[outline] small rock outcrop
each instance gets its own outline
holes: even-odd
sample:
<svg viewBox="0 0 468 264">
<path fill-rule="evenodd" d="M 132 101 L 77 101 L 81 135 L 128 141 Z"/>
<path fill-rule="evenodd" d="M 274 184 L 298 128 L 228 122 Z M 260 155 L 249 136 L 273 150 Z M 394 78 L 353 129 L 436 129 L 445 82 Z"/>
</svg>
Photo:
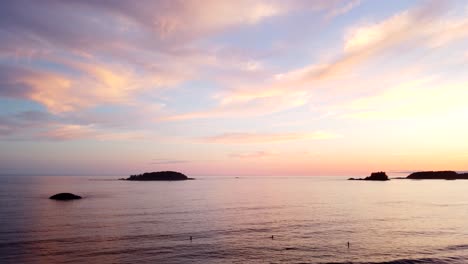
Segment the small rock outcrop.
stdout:
<svg viewBox="0 0 468 264">
<path fill-rule="evenodd" d="M 385 172 L 372 172 L 370 176 L 365 178 L 364 180 L 383 181 L 385 181 L 389 180 L 389 179 Z"/>
<path fill-rule="evenodd" d="M 388 181 L 389 179 L 385 172 L 372 172 L 370 176 L 363 178 L 350 178 L 347 180 L 358 180 L 375 181 Z"/>
<path fill-rule="evenodd" d="M 468 179 L 468 173 L 458 173 L 454 171 L 423 171 L 421 172 L 415 172 L 406 177 L 408 179 L 438 179 L 449 180 L 464 179 Z"/>
<path fill-rule="evenodd" d="M 150 172 L 137 175 L 132 175 L 128 178 L 126 179 L 122 179 L 120 180 L 137 181 L 176 181 L 187 180 L 191 180 L 194 178 L 190 178 L 183 174 L 179 172 L 171 171 L 161 171 L 159 172 Z"/>
<path fill-rule="evenodd" d="M 59 193 L 54 195 L 50 197 L 49 198 L 49 199 L 58 200 L 64 201 L 71 200 L 81 199 L 83 197 L 70 193 Z"/>
</svg>

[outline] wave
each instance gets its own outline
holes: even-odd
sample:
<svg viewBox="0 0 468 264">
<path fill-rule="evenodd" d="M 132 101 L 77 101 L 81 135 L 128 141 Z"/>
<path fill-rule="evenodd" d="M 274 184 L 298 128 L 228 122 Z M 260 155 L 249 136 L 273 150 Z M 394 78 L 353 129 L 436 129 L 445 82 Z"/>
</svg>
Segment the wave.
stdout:
<svg viewBox="0 0 468 264">
<path fill-rule="evenodd" d="M 426 264 L 430 263 L 445 264 L 463 263 L 467 263 L 467 259 L 463 257 L 445 257 L 443 258 L 427 258 L 405 259 L 400 259 L 387 261 L 375 262 L 321 262 L 318 264 Z"/>
<path fill-rule="evenodd" d="M 446 250 L 456 250 L 454 251 L 463 250 L 467 250 L 468 248 L 468 244 L 463 244 L 459 245 L 454 245 L 446 247 Z"/>
</svg>

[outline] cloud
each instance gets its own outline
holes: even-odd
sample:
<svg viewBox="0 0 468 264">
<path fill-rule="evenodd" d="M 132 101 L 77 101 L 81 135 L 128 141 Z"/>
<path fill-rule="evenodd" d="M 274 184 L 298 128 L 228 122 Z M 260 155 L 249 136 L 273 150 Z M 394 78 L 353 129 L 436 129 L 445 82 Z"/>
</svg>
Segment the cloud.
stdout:
<svg viewBox="0 0 468 264">
<path fill-rule="evenodd" d="M 10 139 L 8 140 L 31 138 L 33 134 L 45 126 L 45 124 L 49 123 L 53 121 L 53 117 L 47 113 L 39 111 L 25 111 L 13 114 L 7 115 L 0 115 L 0 139 Z"/>
<path fill-rule="evenodd" d="M 288 10 L 284 6 L 280 6 L 280 2 L 276 1 L 218 1 L 210 0 L 201 4 L 197 1 L 190 0 L 188 1 L 144 1 L 139 5 L 133 5 L 125 1 L 115 1 L 111 4 L 88 1 L 80 5 L 86 5 L 94 9 L 99 8 L 106 12 L 117 14 L 122 16 L 127 19 L 128 27 L 132 26 L 132 22 L 140 25 L 156 33 L 158 37 L 164 40 L 171 38 L 176 38 L 181 35 L 187 37 L 193 37 L 197 34 L 210 32 L 232 26 L 256 23 L 266 18 L 280 14 Z"/>
<path fill-rule="evenodd" d="M 191 162 L 188 160 L 170 159 L 153 159 L 150 163 L 150 164 L 157 165 L 166 165 L 175 164 L 187 163 Z"/>
<path fill-rule="evenodd" d="M 309 133 L 248 133 L 244 132 L 228 133 L 207 137 L 201 139 L 202 141 L 210 143 L 231 144 L 255 144 L 268 143 L 289 141 L 302 140 L 324 140 L 338 138 L 342 136 L 334 133 L 320 131 Z"/>
<path fill-rule="evenodd" d="M 158 88 L 177 82 L 177 80 L 165 79 L 157 75 L 145 74 L 141 74 L 129 67 L 125 67 L 118 65 L 107 65 L 96 63 L 75 63 L 68 65 L 70 70 L 80 71 L 80 75 L 75 75 L 3 65 L 0 65 L 0 95 L 7 97 L 11 97 L 28 99 L 39 103 L 45 106 L 51 113 L 60 113 L 80 110 L 84 108 L 93 107 L 100 104 L 131 104 L 136 102 L 135 96 L 140 92 L 151 89 L 154 91 Z"/>
<path fill-rule="evenodd" d="M 305 5 L 299 1 L 288 3 L 280 1 L 213 1 L 201 4 L 197 1 L 143 1 L 136 6 L 125 1 L 102 2 L 88 1 L 71 1 L 66 3 L 46 0 L 39 5 L 21 1 L 0 3 L 0 55 L 3 59 L 0 68 L 0 96 L 32 100 L 45 106 L 51 113 L 58 114 L 71 113 L 109 104 L 120 105 L 138 104 L 141 108 L 146 108 L 148 103 L 142 102 L 138 96 L 145 95 L 157 96 L 159 88 L 173 87 L 193 78 L 200 78 L 196 74 L 206 66 L 230 68 L 240 71 L 258 72 L 263 65 L 254 58 L 232 58 L 228 64 L 224 58 L 225 54 L 218 49 L 212 50 L 211 46 L 203 47 L 197 44 L 196 40 L 232 27 L 255 24 L 270 17 L 282 15 Z M 308 4 L 319 9 L 326 8 L 325 4 Z"/>
<path fill-rule="evenodd" d="M 114 126 L 99 125 L 88 122 L 82 122 L 85 124 L 79 124 L 70 122 L 70 118 L 66 118 L 39 111 L 25 111 L 7 115 L 0 115 L 0 139 L 3 140 L 17 141 L 32 140 L 36 141 L 40 140 L 51 141 L 89 140 L 108 141 L 135 140 L 155 140 L 159 138 L 155 133 L 151 133 L 147 130 L 132 128 L 121 128 Z"/>
<path fill-rule="evenodd" d="M 51 120 L 53 117 L 49 114 L 45 112 L 39 111 L 34 111 L 28 110 L 30 111 L 25 111 L 17 113 L 14 116 L 19 120 L 31 122 L 43 122 Z"/>
<path fill-rule="evenodd" d="M 124 1 L 103 2 L 83 1 L 58 2 L 46 0 L 39 5 L 21 1 L 0 3 L 0 56 L 16 62 L 0 66 L 0 96 L 21 98 L 38 102 L 55 114 L 74 112 L 104 104 L 123 104 L 136 103 L 135 96 L 162 87 L 172 87 L 196 77 L 198 72 L 206 66 L 256 73 L 263 68 L 262 62 L 250 57 L 235 58 L 229 55 L 229 61 L 225 59 L 231 50 L 198 45 L 197 41 L 231 28 L 255 24 L 272 17 L 285 15 L 297 11 L 307 9 L 313 12 L 338 9 L 349 4 L 336 1 L 278 1 L 274 0 L 230 1 L 211 1 L 201 4 L 197 1 L 141 1 L 137 6 Z M 274 102 L 280 109 L 301 103 L 295 98 L 287 98 L 281 102 Z M 205 112 L 176 116 L 171 119 L 184 119 L 193 116 L 210 116 Z M 238 110 L 236 106 L 221 107 L 218 113 L 232 113 Z M 259 102 L 261 108 L 268 108 L 269 102 Z M 250 112 L 257 111 L 255 106 Z"/>
<path fill-rule="evenodd" d="M 278 79 L 285 82 L 285 86 L 300 83 L 311 83 L 315 81 L 325 81 L 340 75 L 341 74 L 348 74 L 374 57 L 393 51 L 400 52 L 400 50 L 394 50 L 402 45 L 410 45 L 418 49 L 418 44 L 423 44 L 429 39 L 436 39 L 447 30 L 447 25 L 455 23 L 453 18 L 443 18 L 446 11 L 440 4 L 432 2 L 392 16 L 382 21 L 368 25 L 351 27 L 347 32 L 344 41 L 342 54 L 335 59 L 330 61 L 311 65 L 282 74 L 278 75 Z"/>
<path fill-rule="evenodd" d="M 138 5 L 124 1 L 71 1 L 65 2 L 49 0 L 44 1 L 39 4 L 20 0 L 9 2 L 2 2 L 0 10 L 0 23 L 2 30 L 3 49 L 35 52 L 52 51 L 58 47 L 84 54 L 92 54 L 96 52 L 112 53 L 117 50 L 121 52 L 131 50 L 133 46 L 145 50 L 156 48 L 155 52 L 170 53 L 186 53 L 193 49 L 190 45 L 195 41 L 231 28 L 259 23 L 271 17 L 284 15 L 295 10 L 306 8 L 313 10 L 329 10 L 340 7 L 335 1 L 312 1 L 243 0 L 239 1 L 219 0 L 208 0 L 201 3 L 195 0 L 181 1 L 177 0 L 149 1 L 139 1 Z"/>
<path fill-rule="evenodd" d="M 21 0 L 0 3 L 0 39 L 0 54 L 30 58 L 36 56 L 55 54 L 76 56 L 80 58 L 106 57 L 115 58 L 132 63 L 155 64 L 164 60 L 163 66 L 175 59 L 186 61 L 188 56 L 192 60 L 209 60 L 219 49 L 213 50 L 213 44 L 202 46 L 199 41 L 234 28 L 253 25 L 273 17 L 287 15 L 297 11 L 309 10 L 313 12 L 338 10 L 349 5 L 346 1 L 311 1 L 295 0 L 291 1 L 267 0 L 243 0 L 239 1 L 219 0 L 209 0 L 202 3 L 196 0 L 178 1 L 139 1 L 139 5 L 119 0 L 110 2 L 104 1 L 69 1 L 65 2 L 50 0 L 43 1 L 39 4 Z"/>
<path fill-rule="evenodd" d="M 279 154 L 275 152 L 261 151 L 255 151 L 253 152 L 249 152 L 235 153 L 231 153 L 229 156 L 233 158 L 244 159 L 260 159 L 275 156 Z"/>
<path fill-rule="evenodd" d="M 301 68 L 277 74 L 258 85 L 238 85 L 215 95 L 218 106 L 209 110 L 177 115 L 167 119 L 176 120 L 196 118 L 213 118 L 237 116 L 254 115 L 264 115 L 308 104 L 314 96 L 315 91 L 332 86 L 341 80 L 344 80 L 374 59 L 384 55 L 388 56 L 401 54 L 401 47 L 416 49 L 422 48 L 430 50 L 468 37 L 468 18 L 448 16 L 446 7 L 439 2 L 429 2 L 392 16 L 379 22 L 351 27 L 347 32 L 344 39 L 342 51 L 335 59 L 314 63 Z M 354 76 L 357 83 L 369 76 Z M 351 97 L 355 96 L 357 90 L 350 90 Z M 335 85 L 335 89 L 339 89 L 342 85 Z"/>
<path fill-rule="evenodd" d="M 51 140 L 69 140 L 80 139 L 91 138 L 95 136 L 96 134 L 95 130 L 91 126 L 69 125 L 58 125 L 57 127 L 42 134 L 39 138 L 43 138 Z"/>
<path fill-rule="evenodd" d="M 365 53 L 365 51 L 376 53 L 404 44 L 414 47 L 422 46 L 429 48 L 434 48 L 467 37 L 468 31 L 466 28 L 468 21 L 464 16 L 449 16 L 447 11 L 448 9 L 444 2 L 433 1 L 423 5 L 397 14 L 377 23 L 369 23 L 365 25 L 356 26 L 349 29 L 346 35 L 344 49 L 347 53 Z"/>
<path fill-rule="evenodd" d="M 356 7 L 360 5 L 362 1 L 360 0 L 352 0 L 342 5 L 344 6 L 339 6 L 333 9 L 328 13 L 327 18 L 331 18 L 348 13 L 349 12 Z"/>
<path fill-rule="evenodd" d="M 15 67 L 3 66 L 0 69 L 0 75 L 8 75 L 8 77 L 0 80 L 2 84 L 2 94 L 7 96 L 32 100 L 40 103 L 44 105 L 52 112 L 63 112 L 73 110 L 75 107 L 88 105 L 88 101 L 77 97 L 72 96 L 72 80 L 64 76 L 52 73 L 43 72 Z M 10 88 L 20 87 L 20 89 L 14 89 L 14 94 Z"/>
<path fill-rule="evenodd" d="M 198 37 L 232 27 L 258 23 L 271 17 L 283 15 L 298 10 L 307 9 L 315 11 L 326 10 L 337 13 L 335 10 L 351 9 L 354 5 L 352 0 L 350 4 L 345 1 L 327 1 L 323 0 L 315 1 L 311 1 L 295 0 L 286 2 L 278 0 L 242 0 L 238 1 L 220 0 L 207 0 L 202 4 L 198 1 L 194 0 L 180 1 L 169 1 L 143 1 L 138 5 L 134 5 L 125 1 L 114 1 L 111 3 L 90 1 L 78 2 L 79 5 L 91 7 L 93 9 L 99 8 L 106 12 L 116 14 L 127 19 L 127 23 L 130 28 L 134 22 L 158 34 L 156 35 L 164 40 L 173 39 L 184 39 Z"/>
<path fill-rule="evenodd" d="M 11 67 L 4 65 L 0 65 L 0 96 L 4 97 L 19 98 L 25 97 L 31 90 L 31 88 L 28 84 L 21 80 L 22 76 L 34 74 L 32 72 L 27 70 L 15 67 Z"/>
<path fill-rule="evenodd" d="M 221 101 L 218 106 L 212 109 L 204 111 L 195 111 L 190 113 L 173 115 L 157 118 L 156 121 L 178 121 L 192 119 L 223 118 L 248 117 L 265 115 L 274 112 L 279 112 L 294 107 L 298 107 L 303 105 L 307 102 L 308 94 L 300 91 L 284 95 L 282 96 L 270 95 L 265 94 L 261 96 L 255 96 L 255 99 L 245 99 L 252 95 L 246 94 L 242 94 L 242 98 L 238 98 L 235 96 L 230 97 L 228 96 L 219 96 Z"/>
<path fill-rule="evenodd" d="M 110 141 L 133 140 L 142 140 L 150 138 L 147 133 L 134 131 L 128 132 L 123 131 L 121 132 L 111 132 L 104 130 L 92 125 L 77 125 L 73 124 L 69 125 L 59 124 L 49 124 L 48 127 L 50 128 L 45 131 L 36 135 L 36 139 L 45 140 L 62 141 L 79 140 L 88 139 L 102 141 Z"/>
</svg>

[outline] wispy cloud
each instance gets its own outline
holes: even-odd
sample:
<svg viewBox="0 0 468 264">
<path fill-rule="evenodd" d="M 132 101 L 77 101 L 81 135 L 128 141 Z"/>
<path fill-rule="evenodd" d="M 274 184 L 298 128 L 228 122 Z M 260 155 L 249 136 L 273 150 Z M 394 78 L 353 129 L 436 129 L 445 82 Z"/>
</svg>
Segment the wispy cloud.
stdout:
<svg viewBox="0 0 468 264">
<path fill-rule="evenodd" d="M 166 120 L 180 120 L 204 118 L 213 118 L 252 115 L 263 115 L 289 109 L 310 103 L 316 91 L 327 87 L 356 73 L 373 60 L 382 56 L 395 56 L 401 53 L 401 48 L 406 47 L 416 50 L 422 47 L 426 49 L 433 49 L 466 38 L 468 33 L 466 25 L 468 20 L 461 16 L 455 17 L 447 16 L 447 10 L 443 4 L 434 2 L 428 2 L 409 10 L 406 10 L 378 22 L 350 27 L 345 34 L 341 51 L 332 59 L 322 60 L 300 68 L 276 74 L 258 84 L 237 85 L 215 94 L 213 98 L 217 101 L 218 106 L 208 110 L 175 115 L 167 117 Z M 367 76 L 355 76 L 353 80 L 365 79 Z M 350 8 L 358 3 L 350 2 Z M 351 90 L 350 92 L 356 93 L 359 91 Z"/>
<path fill-rule="evenodd" d="M 263 67 L 261 62 L 249 57 L 232 60 L 232 54 L 229 49 L 205 47 L 198 45 L 197 41 L 236 27 L 250 26 L 271 18 L 306 9 L 315 12 L 342 13 L 357 5 L 355 1 L 272 1 L 257 0 L 253 1 L 222 1 L 208 1 L 202 4 L 197 1 L 143 1 L 137 6 L 121 1 L 116 1 L 111 4 L 82 1 L 66 3 L 46 1 L 40 5 L 31 4 L 25 5 L 20 1 L 3 3 L 0 13 L 2 28 L 9 29 L 0 31 L 0 37 L 4 40 L 0 46 L 0 55 L 21 63 L 0 66 L 1 96 L 22 98 L 40 103 L 53 113 L 75 112 L 108 104 L 144 104 L 135 97 L 145 92 L 154 95 L 159 87 L 173 87 L 195 77 L 202 67 L 212 66 L 220 68 L 229 67 L 238 71 L 257 72 Z M 220 95 L 221 105 L 215 110 L 194 112 L 167 117 L 166 120 L 180 120 L 235 115 L 244 111 L 246 115 L 270 112 L 273 105 L 277 111 L 304 104 L 303 91 L 281 99 L 265 95 L 258 98 L 253 106 L 233 105 L 228 101 L 237 100 L 233 94 Z M 53 67 L 38 67 L 34 60 L 56 65 Z"/>
<path fill-rule="evenodd" d="M 338 138 L 342 136 L 334 133 L 319 131 L 318 132 L 306 133 L 246 133 L 242 132 L 232 133 L 227 133 L 208 137 L 202 138 L 203 141 L 211 143 L 234 144 L 255 144 L 279 142 L 287 141 L 302 140 L 324 140 Z"/>
<path fill-rule="evenodd" d="M 25 111 L 10 115 L 0 115 L 0 139 L 18 139 L 31 138 L 33 134 L 37 132 L 37 130 L 43 129 L 47 124 L 53 121 L 53 117 L 45 112 L 35 111 Z"/>
<path fill-rule="evenodd" d="M 270 157 L 278 155 L 278 153 L 277 152 L 261 151 L 255 151 L 253 152 L 247 152 L 235 153 L 231 153 L 229 156 L 233 158 L 244 159 L 261 159 Z"/>
<path fill-rule="evenodd" d="M 148 133 L 134 131 L 128 132 L 120 132 L 101 130 L 91 125 L 68 125 L 56 124 L 54 125 L 50 125 L 50 129 L 38 134 L 35 136 L 37 139 L 48 140 L 55 140 L 59 141 L 68 140 L 79 140 L 86 139 L 102 141 L 110 141 L 133 140 L 139 140 L 148 139 L 149 137 Z"/>
<path fill-rule="evenodd" d="M 170 159 L 163 159 L 159 158 L 157 159 L 153 159 L 150 163 L 150 164 L 157 165 L 165 165 L 176 164 L 187 163 L 192 162 L 188 160 Z"/>
<path fill-rule="evenodd" d="M 333 9 L 329 11 L 328 15 L 327 13 L 327 18 L 330 19 L 337 16 L 345 14 L 349 12 L 356 7 L 360 5 L 362 1 L 360 0 L 352 0 L 348 2 L 341 6 L 340 5 Z"/>
</svg>

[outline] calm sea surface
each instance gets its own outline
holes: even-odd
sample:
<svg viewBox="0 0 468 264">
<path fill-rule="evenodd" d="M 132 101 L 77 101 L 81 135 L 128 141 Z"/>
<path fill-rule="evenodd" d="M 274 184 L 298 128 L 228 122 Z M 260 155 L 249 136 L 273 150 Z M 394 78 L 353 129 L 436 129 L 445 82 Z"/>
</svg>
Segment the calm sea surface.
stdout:
<svg viewBox="0 0 468 264">
<path fill-rule="evenodd" d="M 0 177 L 0 263 L 468 263 L 468 181 L 428 180 L 424 181 L 396 180 L 381 182 L 347 181 L 342 177 L 200 177 L 193 181 L 173 182 L 131 182 L 111 180 L 118 177 Z M 48 200 L 49 196 L 59 192 L 71 192 L 84 196 L 82 200 L 67 202 Z"/>
</svg>

